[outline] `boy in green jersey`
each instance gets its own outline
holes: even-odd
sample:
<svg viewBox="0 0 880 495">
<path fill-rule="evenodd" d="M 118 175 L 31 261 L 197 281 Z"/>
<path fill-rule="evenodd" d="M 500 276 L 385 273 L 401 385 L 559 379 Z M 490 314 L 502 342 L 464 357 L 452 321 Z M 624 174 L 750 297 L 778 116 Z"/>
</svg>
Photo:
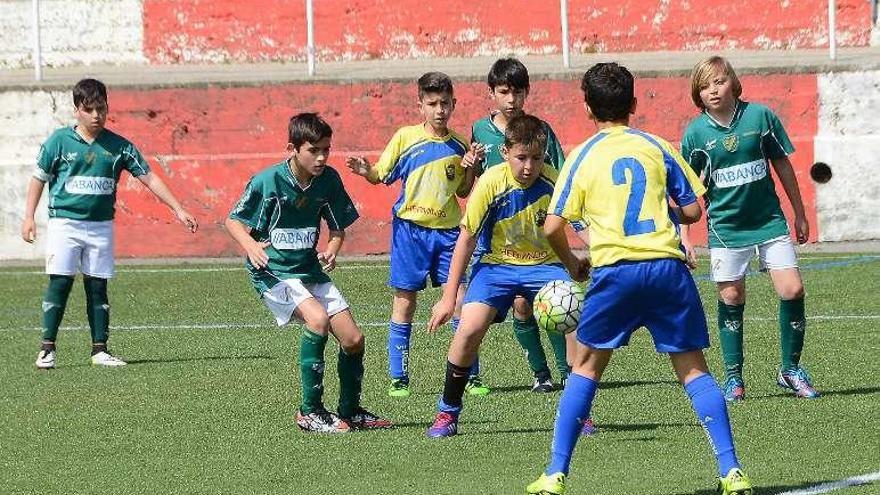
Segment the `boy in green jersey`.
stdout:
<svg viewBox="0 0 880 495">
<path fill-rule="evenodd" d="M 109 305 L 107 283 L 114 273 L 113 230 L 117 185 L 124 169 L 133 175 L 174 212 L 178 220 L 192 232 L 197 231 L 198 223 L 181 205 L 161 178 L 152 172 L 138 149 L 125 138 L 105 128 L 108 110 L 107 91 L 103 83 L 94 79 L 82 79 L 72 90 L 76 125 L 57 129 L 42 145 L 37 160 L 37 167 L 28 187 L 24 220 L 21 230 L 22 239 L 31 244 L 36 240 L 35 212 L 44 188 L 48 182 L 49 217 L 46 234 L 46 271 L 49 281 L 42 303 L 42 344 L 35 363 L 39 369 L 54 368 L 56 363 L 56 339 L 76 273 L 82 272 L 87 304 L 87 313 L 92 339 L 91 364 L 114 367 L 127 364 L 109 352 L 107 344 L 109 337 Z"/>
<path fill-rule="evenodd" d="M 505 162 L 501 152 L 504 143 L 506 126 L 514 118 L 524 114 L 524 106 L 530 90 L 529 72 L 522 62 L 514 58 L 500 58 L 492 65 L 487 77 L 490 99 L 494 106 L 489 115 L 472 124 L 471 137 L 475 150 L 462 158 L 466 166 L 475 165 L 481 173 Z M 523 349 L 534 378 L 532 392 L 551 392 L 554 387 L 536 320 L 532 314 L 531 307 L 523 297 L 517 297 L 513 306 L 513 321 L 514 335 Z M 546 137 L 544 161 L 558 171 L 564 162 L 564 154 L 560 143 L 549 124 L 541 120 Z M 567 346 L 563 334 L 548 333 L 562 386 L 570 370 L 566 353 Z M 587 232 L 581 223 L 574 223 L 574 228 L 584 242 L 588 242 Z"/>
<path fill-rule="evenodd" d="M 253 286 L 280 326 L 287 324 L 294 317 L 305 325 L 300 340 L 299 360 L 301 379 L 302 401 L 296 416 L 297 426 L 306 431 L 342 433 L 355 429 L 390 428 L 391 422 L 367 411 L 360 406 L 361 384 L 364 372 L 364 336 L 354 320 L 348 305 L 327 274 L 335 268 L 337 255 L 344 241 L 345 229 L 358 218 L 358 214 L 336 170 L 327 165 L 332 135 L 332 128 L 315 113 L 303 113 L 290 118 L 287 149 L 291 157 L 264 170 L 253 177 L 225 222 L 228 232 L 247 254 L 246 264 Z M 338 415 L 329 411 L 323 405 L 324 352 L 329 334 L 333 334 L 340 346 L 338 361 L 340 392 Z M 328 225 L 329 238 L 325 250 L 318 252 L 319 227 L 322 220 Z"/>
<path fill-rule="evenodd" d="M 697 64 L 691 76 L 691 94 L 693 102 L 703 112 L 687 127 L 682 142 L 682 154 L 697 173 L 701 175 L 707 188 L 708 219 L 711 276 L 718 286 L 718 327 L 727 376 L 724 396 L 730 401 L 743 401 L 745 393 L 743 377 L 743 317 L 745 301 L 745 278 L 750 260 L 758 253 L 762 270 L 767 270 L 780 300 L 779 317 L 782 362 L 777 374 L 778 385 L 800 397 L 815 398 L 819 396 L 806 371 L 799 363 L 805 335 L 804 289 L 787 223 L 782 211 L 768 164 L 775 170 L 795 213 L 794 225 L 797 243 L 806 243 L 809 237 L 809 227 L 795 174 L 788 156 L 794 149 L 778 117 L 765 106 L 741 100 L 742 86 L 729 62 L 715 55 Z M 689 257 L 693 261 L 693 250 L 684 227 L 681 238 Z"/>
</svg>

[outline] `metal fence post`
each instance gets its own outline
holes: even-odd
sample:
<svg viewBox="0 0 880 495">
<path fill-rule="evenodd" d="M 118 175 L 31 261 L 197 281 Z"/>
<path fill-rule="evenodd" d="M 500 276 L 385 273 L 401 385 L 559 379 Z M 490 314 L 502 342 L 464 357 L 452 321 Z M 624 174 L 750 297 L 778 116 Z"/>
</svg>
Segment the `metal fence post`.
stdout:
<svg viewBox="0 0 880 495">
<path fill-rule="evenodd" d="M 829 55 L 831 60 L 835 60 L 836 58 L 836 0 L 829 0 L 828 5 L 829 38 Z"/>
<path fill-rule="evenodd" d="M 34 67 L 34 76 L 36 81 L 42 81 L 43 77 L 42 70 L 42 61 L 40 35 L 40 27 L 39 10 L 40 4 L 39 0 L 32 0 L 32 25 L 33 47 L 33 53 L 32 55 Z"/>
<path fill-rule="evenodd" d="M 307 33 L 307 54 L 308 76 L 315 76 L 315 54 L 314 31 L 313 4 L 313 0 L 306 0 Z"/>
<path fill-rule="evenodd" d="M 560 0 L 560 8 L 561 30 L 562 30 L 561 37 L 563 64 L 564 68 L 570 68 L 571 64 L 569 46 L 569 30 L 567 0 Z"/>
</svg>

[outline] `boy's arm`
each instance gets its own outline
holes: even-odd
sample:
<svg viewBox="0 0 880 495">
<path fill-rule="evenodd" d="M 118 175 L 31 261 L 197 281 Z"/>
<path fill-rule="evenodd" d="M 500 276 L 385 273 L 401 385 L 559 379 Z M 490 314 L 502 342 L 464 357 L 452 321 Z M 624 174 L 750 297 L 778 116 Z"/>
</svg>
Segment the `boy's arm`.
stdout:
<svg viewBox="0 0 880 495">
<path fill-rule="evenodd" d="M 346 158 L 346 164 L 351 172 L 364 178 L 370 183 L 374 185 L 378 184 L 381 182 L 376 168 L 372 166 L 366 158 L 362 156 L 350 156 Z"/>
<path fill-rule="evenodd" d="M 179 221 L 185 225 L 194 234 L 198 228 L 198 223 L 196 219 L 183 208 L 166 184 L 157 174 L 148 172 L 148 173 L 137 176 L 137 179 L 143 183 L 149 190 L 167 206 L 172 209 Z"/>
<path fill-rule="evenodd" d="M 806 243 L 809 238 L 809 224 L 806 217 L 805 210 L 796 177 L 791 163 L 787 156 L 770 160 L 773 167 L 777 174 L 795 213 L 795 229 L 797 241 L 800 244 Z"/>
<path fill-rule="evenodd" d="M 344 242 L 345 236 L 345 230 L 330 230 L 328 243 L 326 248 L 323 252 L 319 252 L 317 256 L 323 271 L 329 273 L 336 267 L 336 258 Z"/>
<path fill-rule="evenodd" d="M 444 286 L 441 298 L 432 309 L 432 315 L 428 324 L 428 332 L 432 333 L 452 318 L 455 310 L 456 297 L 458 292 L 460 283 L 464 276 L 469 261 L 476 247 L 476 239 L 467 228 L 462 227 L 455 246 L 449 270 L 447 282 Z"/>
<path fill-rule="evenodd" d="M 259 269 L 265 268 L 268 264 L 268 255 L 263 250 L 270 245 L 270 242 L 256 242 L 250 235 L 251 228 L 239 221 L 231 218 L 226 218 L 224 224 L 227 231 L 230 235 L 245 251 L 252 265 Z"/>
<path fill-rule="evenodd" d="M 687 258 L 686 262 L 689 268 L 693 269 L 697 267 L 697 258 L 695 249 L 689 237 L 690 226 L 686 224 L 680 224 L 680 232 L 681 242 Z"/>
<path fill-rule="evenodd" d="M 21 229 L 21 235 L 23 240 L 29 243 L 33 243 L 36 239 L 35 212 L 42 194 L 45 182 L 40 180 L 33 176 L 29 182 L 27 193 L 24 218 Z"/>
<path fill-rule="evenodd" d="M 590 267 L 590 261 L 586 258 L 580 258 L 572 252 L 567 240 L 564 228 L 569 221 L 562 217 L 552 214 L 548 214 L 544 224 L 544 232 L 551 247 L 569 272 L 574 280 L 579 281 L 584 281 L 588 278 Z"/>
</svg>

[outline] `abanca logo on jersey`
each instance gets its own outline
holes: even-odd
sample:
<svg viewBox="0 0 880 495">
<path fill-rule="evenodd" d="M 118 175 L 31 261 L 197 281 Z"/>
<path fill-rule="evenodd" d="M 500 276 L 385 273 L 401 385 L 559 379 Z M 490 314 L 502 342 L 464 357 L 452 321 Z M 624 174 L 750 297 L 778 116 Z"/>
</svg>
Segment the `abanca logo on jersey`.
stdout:
<svg viewBox="0 0 880 495">
<path fill-rule="evenodd" d="M 767 163 L 762 159 L 713 171 L 712 178 L 718 188 L 728 188 L 746 184 L 758 181 L 767 176 Z"/>
<path fill-rule="evenodd" d="M 270 236 L 272 246 L 279 250 L 297 250 L 313 248 L 317 243 L 318 229 L 313 227 L 299 229 L 293 228 L 288 229 L 282 228 L 277 228 L 272 230 Z"/>
<path fill-rule="evenodd" d="M 82 176 L 75 176 L 68 178 L 65 182 L 65 191 L 72 194 L 89 195 L 110 195 L 114 193 L 115 187 L 115 182 L 113 178 L 104 177 Z"/>
</svg>

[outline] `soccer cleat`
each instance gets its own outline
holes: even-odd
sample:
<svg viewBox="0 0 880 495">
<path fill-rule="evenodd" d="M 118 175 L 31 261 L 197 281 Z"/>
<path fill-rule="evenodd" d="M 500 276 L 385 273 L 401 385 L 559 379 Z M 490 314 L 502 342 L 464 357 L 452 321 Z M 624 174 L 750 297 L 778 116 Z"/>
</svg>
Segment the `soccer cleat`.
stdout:
<svg viewBox="0 0 880 495">
<path fill-rule="evenodd" d="M 551 475 L 543 474 L 535 481 L 527 486 L 526 491 L 527 495 L 563 495 L 565 492 L 565 474 L 558 472 Z"/>
<path fill-rule="evenodd" d="M 535 376 L 531 391 L 537 393 L 547 393 L 552 392 L 554 388 L 552 380 L 549 374 L 543 374 Z"/>
<path fill-rule="evenodd" d="M 484 396 L 490 393 L 491 389 L 483 384 L 479 376 L 473 376 L 469 378 L 468 382 L 465 387 L 465 391 L 470 395 L 477 396 Z"/>
<path fill-rule="evenodd" d="M 596 432 L 596 428 L 591 418 L 587 418 L 584 423 L 581 430 L 581 436 L 587 437 L 592 435 Z"/>
<path fill-rule="evenodd" d="M 753 495 L 753 490 L 749 478 L 738 468 L 732 468 L 725 477 L 719 478 L 718 491 L 718 495 Z"/>
<path fill-rule="evenodd" d="M 91 356 L 90 360 L 92 365 L 96 365 L 110 367 L 115 367 L 124 366 L 128 363 L 112 355 L 106 351 L 101 351 Z"/>
<path fill-rule="evenodd" d="M 50 369 L 55 367 L 55 363 L 56 353 L 54 350 L 44 350 L 39 351 L 35 364 L 37 368 L 42 369 Z"/>
<path fill-rule="evenodd" d="M 363 408 L 359 407 L 353 415 L 349 417 L 341 418 L 344 421 L 349 424 L 352 429 L 359 430 L 384 429 L 388 429 L 393 427 L 393 423 L 389 420 L 372 413 Z"/>
<path fill-rule="evenodd" d="M 298 410 L 296 417 L 296 422 L 299 428 L 305 431 L 324 433 L 346 433 L 351 431 L 351 426 L 344 420 L 340 418 L 335 414 L 325 409 L 318 409 L 313 412 L 308 414 L 304 414 Z"/>
<path fill-rule="evenodd" d="M 441 438 L 453 436 L 457 434 L 457 426 L 458 416 L 459 415 L 442 411 L 438 412 L 432 425 L 427 429 L 427 436 L 431 438 Z"/>
<path fill-rule="evenodd" d="M 785 371 L 779 370 L 777 376 L 777 382 L 780 387 L 794 393 L 797 397 L 806 398 L 816 398 L 820 397 L 820 393 L 813 387 L 810 376 L 804 368 L 800 367 L 793 370 L 789 370 Z"/>
<path fill-rule="evenodd" d="M 744 383 L 741 377 L 737 376 L 731 376 L 726 382 L 724 390 L 724 396 L 727 402 L 739 402 L 744 400 Z"/>
<path fill-rule="evenodd" d="M 411 394 L 408 381 L 401 379 L 393 379 L 390 385 L 388 390 L 388 394 L 390 397 L 401 398 L 405 398 L 410 396 Z"/>
</svg>

